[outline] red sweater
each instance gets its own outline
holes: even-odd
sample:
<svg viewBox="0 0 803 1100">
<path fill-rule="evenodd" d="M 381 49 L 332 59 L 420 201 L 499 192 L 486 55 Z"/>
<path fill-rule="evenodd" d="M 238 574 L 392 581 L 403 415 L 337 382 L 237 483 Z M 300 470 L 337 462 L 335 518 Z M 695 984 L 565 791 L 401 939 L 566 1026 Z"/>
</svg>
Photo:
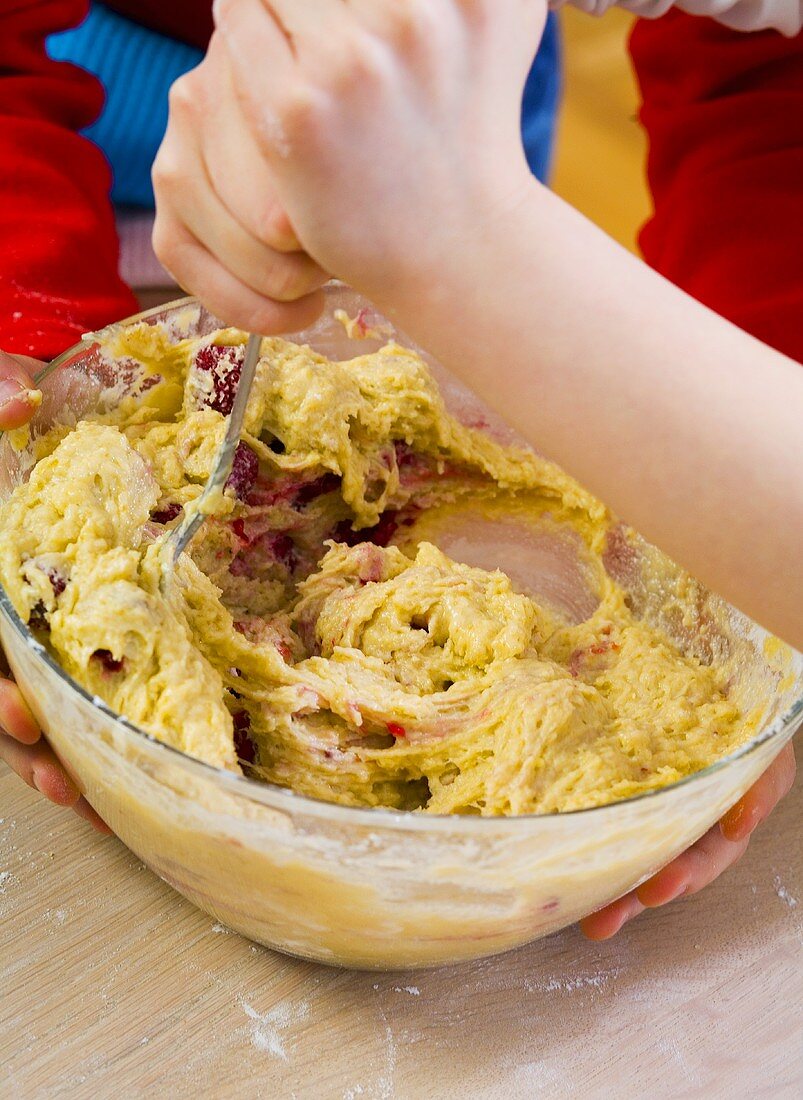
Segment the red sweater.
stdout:
<svg viewBox="0 0 803 1100">
<path fill-rule="evenodd" d="M 643 252 L 650 265 L 704 303 L 769 344 L 803 363 L 803 33 L 791 39 L 774 32 L 741 33 L 728 30 L 710 20 L 672 12 L 654 22 L 640 20 L 631 37 L 631 52 L 642 93 L 641 120 L 649 136 L 648 174 L 656 211 L 639 236 Z"/>
<path fill-rule="evenodd" d="M 642 21 L 632 37 L 632 52 L 643 93 L 642 119 L 650 139 L 649 172 L 656 212 L 640 240 L 648 262 L 703 301 L 787 353 L 803 360 L 803 216 L 803 36 L 790 40 L 772 32 L 743 35 L 682 14 L 673 13 L 656 22 Z M 0 0 L 0 201 L 0 347 L 45 358 L 58 354 L 84 331 L 136 311 L 136 300 L 117 274 L 118 248 L 109 196 L 110 175 L 101 151 L 76 132 L 97 118 L 104 96 L 96 79 L 75 67 L 46 58 L 44 37 L 78 23 L 87 12 L 88 0 Z M 108 5 L 146 25 L 203 48 L 211 32 L 211 0 L 106 0 Z"/>
<path fill-rule="evenodd" d="M 118 245 L 109 193 L 112 179 L 104 157 L 97 147 L 77 133 L 96 119 L 103 105 L 103 91 L 96 78 L 72 65 L 50 60 L 45 52 L 45 37 L 78 24 L 87 15 L 89 0 L 0 0 L 0 177 L 0 348 L 48 359 L 63 350 L 85 331 L 137 311 L 136 298 L 117 276 Z M 106 4 L 150 27 L 204 48 L 212 31 L 211 0 L 106 0 Z"/>
</svg>

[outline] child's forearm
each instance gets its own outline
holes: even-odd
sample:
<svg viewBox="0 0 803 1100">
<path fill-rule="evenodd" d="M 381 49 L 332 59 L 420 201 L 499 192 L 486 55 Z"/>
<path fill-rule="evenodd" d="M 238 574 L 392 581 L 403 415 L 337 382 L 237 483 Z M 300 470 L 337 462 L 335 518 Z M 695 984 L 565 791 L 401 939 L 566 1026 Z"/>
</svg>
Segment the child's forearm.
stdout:
<svg viewBox="0 0 803 1100">
<path fill-rule="evenodd" d="M 432 295 L 414 293 L 385 304 L 402 326 L 450 366 L 537 447 L 561 463 L 652 540 L 715 589 L 794 644 L 803 645 L 803 582 L 798 564 L 803 533 L 803 369 L 705 309 L 631 256 L 555 196 L 534 184 L 519 206 L 457 253 Z"/>
</svg>

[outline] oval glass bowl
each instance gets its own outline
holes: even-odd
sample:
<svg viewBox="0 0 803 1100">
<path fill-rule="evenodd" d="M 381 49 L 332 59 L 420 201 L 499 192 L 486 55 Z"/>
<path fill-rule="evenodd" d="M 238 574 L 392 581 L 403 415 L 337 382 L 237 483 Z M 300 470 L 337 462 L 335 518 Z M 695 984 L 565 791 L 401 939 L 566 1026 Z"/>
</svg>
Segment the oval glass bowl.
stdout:
<svg viewBox="0 0 803 1100">
<path fill-rule="evenodd" d="M 501 952 L 559 929 L 630 890 L 703 834 L 761 774 L 791 736 L 803 713 L 803 659 L 717 598 L 697 591 L 693 608 L 682 611 L 687 579 L 678 569 L 663 576 L 666 559 L 646 543 L 606 563 L 627 588 L 636 613 L 660 620 L 683 650 L 718 653 L 738 703 L 761 714 L 757 735 L 737 752 L 678 784 L 626 801 L 572 813 L 504 818 L 435 816 L 332 805 L 210 767 L 154 740 L 71 680 L 29 632 L 0 589 L 0 636 L 11 668 L 57 754 L 88 799 L 117 834 L 154 872 L 217 920 L 260 943 L 305 958 L 360 968 L 406 968 L 448 963 Z M 44 399 L 33 428 L 42 431 L 55 419 L 72 421 L 120 395 L 94 343 L 87 339 L 63 354 L 42 373 Z M 394 330 L 350 289 L 332 283 L 324 317 L 298 339 L 329 355 L 344 359 L 375 349 Z M 517 549 L 510 569 L 533 595 L 575 611 L 588 596 L 577 592 L 578 564 L 571 561 L 572 542 L 546 534 L 529 551 Z M 165 322 L 184 333 L 207 333 L 219 324 L 189 298 L 139 315 L 130 321 Z M 478 402 L 434 365 L 451 408 L 467 421 L 481 417 L 495 433 L 506 431 Z M 31 468 L 31 453 L 16 451 L 7 437 L 0 439 L 0 493 L 4 498 Z M 472 547 L 454 531 L 447 552 L 505 568 L 502 540 Z M 380 329 L 380 340 L 350 340 L 334 314 L 341 309 L 353 316 L 362 308 L 367 325 Z"/>
</svg>

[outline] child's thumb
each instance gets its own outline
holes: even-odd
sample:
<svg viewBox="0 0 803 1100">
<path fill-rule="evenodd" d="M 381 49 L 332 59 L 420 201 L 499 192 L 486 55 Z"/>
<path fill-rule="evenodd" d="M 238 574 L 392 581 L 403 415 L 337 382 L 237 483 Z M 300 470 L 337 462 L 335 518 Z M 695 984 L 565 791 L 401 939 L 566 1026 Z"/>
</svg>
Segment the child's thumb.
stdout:
<svg viewBox="0 0 803 1100">
<path fill-rule="evenodd" d="M 0 431 L 19 427 L 29 421 L 41 402 L 41 392 L 35 388 L 32 379 L 34 371 L 43 365 L 32 359 L 14 356 L 0 351 Z"/>
</svg>

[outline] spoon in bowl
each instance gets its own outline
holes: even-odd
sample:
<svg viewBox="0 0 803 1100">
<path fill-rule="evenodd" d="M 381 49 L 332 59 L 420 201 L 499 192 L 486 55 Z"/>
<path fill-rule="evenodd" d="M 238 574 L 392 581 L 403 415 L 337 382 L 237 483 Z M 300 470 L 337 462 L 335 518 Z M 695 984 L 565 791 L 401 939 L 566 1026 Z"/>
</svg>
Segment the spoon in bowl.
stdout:
<svg viewBox="0 0 803 1100">
<path fill-rule="evenodd" d="M 171 573 L 177 561 L 207 516 L 217 511 L 216 505 L 232 472 L 235 452 L 240 439 L 248 401 L 260 355 L 262 337 L 250 334 L 247 342 L 244 360 L 231 411 L 228 418 L 224 439 L 202 493 L 193 507 L 186 510 L 181 523 L 172 529 L 164 543 L 165 561 L 165 573 Z"/>
</svg>

